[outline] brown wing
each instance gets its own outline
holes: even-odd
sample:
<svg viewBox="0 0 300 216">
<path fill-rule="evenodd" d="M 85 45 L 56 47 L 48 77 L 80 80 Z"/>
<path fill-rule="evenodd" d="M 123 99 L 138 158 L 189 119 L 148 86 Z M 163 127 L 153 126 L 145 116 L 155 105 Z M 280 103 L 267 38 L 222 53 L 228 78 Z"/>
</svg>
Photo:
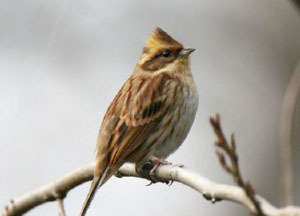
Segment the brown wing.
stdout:
<svg viewBox="0 0 300 216">
<path fill-rule="evenodd" d="M 165 113 L 170 111 L 174 105 L 173 100 L 179 83 L 177 79 L 165 73 L 157 74 L 147 74 L 141 75 L 133 74 L 127 81 L 117 95 L 110 106 L 104 118 L 100 132 L 97 147 L 97 157 L 102 163 L 106 161 L 107 166 L 117 168 L 123 164 L 131 155 L 135 149 L 137 149 L 156 128 Z"/>
</svg>

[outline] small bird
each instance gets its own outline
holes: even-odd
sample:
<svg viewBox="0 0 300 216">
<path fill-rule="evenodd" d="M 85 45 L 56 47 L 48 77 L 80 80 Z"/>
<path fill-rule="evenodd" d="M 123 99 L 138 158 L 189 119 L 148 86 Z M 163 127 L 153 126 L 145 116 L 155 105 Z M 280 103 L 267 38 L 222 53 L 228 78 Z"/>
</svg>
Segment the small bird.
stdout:
<svg viewBox="0 0 300 216">
<path fill-rule="evenodd" d="M 89 192 L 81 210 L 80 216 L 84 216 L 98 188 L 102 186 L 125 162 L 136 163 L 136 170 L 138 174 L 144 175 L 144 166 L 150 161 L 153 166 L 149 173 L 151 178 L 159 165 L 168 163 L 164 160 L 179 147 L 186 137 L 193 123 L 198 106 L 198 93 L 190 70 L 189 55 L 196 49 L 188 48 L 184 48 L 182 44 L 175 40 L 158 26 L 149 37 L 143 50 L 141 57 L 129 79 L 126 81 L 113 100 L 106 112 L 99 132 L 96 149 L 96 162 L 93 180 Z"/>
</svg>

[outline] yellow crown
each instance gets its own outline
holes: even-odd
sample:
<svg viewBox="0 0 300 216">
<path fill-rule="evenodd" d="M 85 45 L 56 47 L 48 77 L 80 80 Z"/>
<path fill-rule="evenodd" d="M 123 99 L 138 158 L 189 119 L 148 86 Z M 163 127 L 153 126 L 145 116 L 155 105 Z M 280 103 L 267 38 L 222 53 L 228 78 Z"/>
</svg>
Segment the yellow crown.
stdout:
<svg viewBox="0 0 300 216">
<path fill-rule="evenodd" d="M 146 47 L 151 50 L 154 50 L 159 49 L 163 47 L 165 48 L 168 47 L 182 47 L 182 44 L 175 40 L 169 35 L 164 31 L 161 28 L 157 27 L 148 38 L 146 43 Z"/>
</svg>

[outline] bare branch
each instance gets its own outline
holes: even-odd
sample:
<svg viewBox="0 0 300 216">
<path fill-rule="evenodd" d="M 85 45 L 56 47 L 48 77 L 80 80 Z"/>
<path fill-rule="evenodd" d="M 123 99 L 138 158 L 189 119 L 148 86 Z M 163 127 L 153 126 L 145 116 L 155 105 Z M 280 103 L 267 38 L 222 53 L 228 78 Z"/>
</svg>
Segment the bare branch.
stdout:
<svg viewBox="0 0 300 216">
<path fill-rule="evenodd" d="M 292 155 L 292 151 L 291 140 L 293 120 L 297 98 L 299 98 L 300 88 L 300 61 L 298 65 L 293 73 L 289 84 L 285 93 L 282 105 L 280 121 L 279 141 L 280 147 L 280 170 L 281 174 L 280 177 L 281 191 L 281 195 L 282 201 L 284 205 L 292 204 L 293 200 L 292 198 L 293 192 L 292 194 L 293 188 L 293 178 Z"/>
<path fill-rule="evenodd" d="M 253 204 L 245 194 L 243 190 L 238 187 L 220 184 L 214 182 L 186 168 L 170 165 L 165 165 L 158 168 L 155 177 L 161 181 L 175 181 L 186 185 L 206 196 L 214 199 L 211 200 L 227 200 L 239 203 L 249 208 L 251 212 L 255 212 L 255 208 Z M 49 201 L 55 201 L 60 195 L 65 195 L 73 188 L 83 183 L 92 179 L 94 165 L 86 165 L 62 177 L 51 183 L 17 198 L 5 208 L 2 213 L 2 216 L 12 216 L 21 215 L 35 207 Z M 300 216 L 300 208 L 291 206 L 289 207 L 279 209 L 271 205 L 264 199 L 258 196 L 257 197 L 265 214 L 272 216 Z M 125 176 L 139 177 L 135 170 L 135 165 L 126 163 L 122 166 L 118 173 L 118 177 Z"/>
<path fill-rule="evenodd" d="M 53 201 L 64 198 L 68 191 L 81 184 L 92 179 L 92 166 L 85 166 L 78 169 L 68 174 L 63 177 L 58 179 L 51 183 L 35 190 L 24 195 L 11 201 L 5 208 L 0 216 L 16 216 L 21 215 L 33 208 L 46 202 Z"/>
<path fill-rule="evenodd" d="M 66 216 L 65 210 L 64 206 L 63 199 L 57 199 L 59 212 L 59 216 Z"/>
<path fill-rule="evenodd" d="M 242 188 L 245 192 L 247 196 L 251 201 L 255 208 L 255 214 L 259 216 L 264 216 L 264 214 L 260 204 L 255 195 L 255 192 L 250 182 L 245 182 L 240 172 L 238 160 L 238 156 L 236 150 L 236 144 L 234 134 L 231 135 L 230 144 L 227 140 L 223 132 L 222 127 L 220 121 L 220 117 L 217 113 L 216 116 L 210 118 L 210 122 L 213 128 L 216 135 L 216 139 L 215 144 L 218 149 L 221 149 L 216 151 L 219 161 L 222 166 L 227 172 L 231 174 L 236 184 Z M 226 155 L 230 160 L 231 164 L 226 163 Z"/>
</svg>

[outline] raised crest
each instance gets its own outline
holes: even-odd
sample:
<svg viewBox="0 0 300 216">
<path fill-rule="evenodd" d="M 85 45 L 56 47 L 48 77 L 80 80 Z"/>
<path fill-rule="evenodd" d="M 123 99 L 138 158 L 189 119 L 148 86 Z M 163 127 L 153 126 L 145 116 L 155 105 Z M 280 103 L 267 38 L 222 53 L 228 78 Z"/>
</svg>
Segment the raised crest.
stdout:
<svg viewBox="0 0 300 216">
<path fill-rule="evenodd" d="M 157 49 L 163 47 L 182 47 L 182 44 L 177 41 L 174 39 L 172 37 L 159 27 L 157 27 L 148 38 L 147 42 L 146 43 L 146 47 L 151 50 L 152 49 Z"/>
</svg>

